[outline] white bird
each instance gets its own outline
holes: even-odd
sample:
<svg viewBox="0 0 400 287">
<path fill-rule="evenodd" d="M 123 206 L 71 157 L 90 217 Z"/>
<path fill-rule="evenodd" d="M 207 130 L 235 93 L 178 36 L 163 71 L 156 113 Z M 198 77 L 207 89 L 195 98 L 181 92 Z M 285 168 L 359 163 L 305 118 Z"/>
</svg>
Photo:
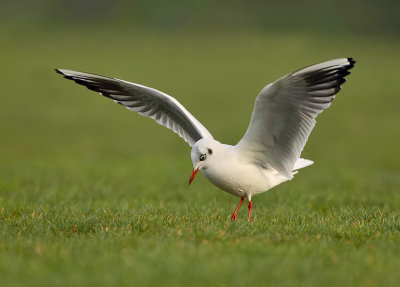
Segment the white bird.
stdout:
<svg viewBox="0 0 400 287">
<path fill-rule="evenodd" d="M 130 110 L 153 119 L 158 123 L 172 130 L 185 140 L 192 147 L 191 154 L 193 169 L 189 182 L 190 185 L 199 169 L 206 178 L 219 188 L 236 196 L 241 197 L 241 201 L 231 217 L 232 221 L 236 220 L 238 211 L 246 196 L 249 202 L 248 221 L 250 221 L 252 209 L 252 196 L 266 191 L 281 183 L 291 179 L 300 169 L 312 164 L 310 160 L 299 158 L 315 122 L 316 116 L 329 107 L 336 94 L 340 89 L 355 62 L 352 58 L 341 58 L 309 66 L 287 75 L 264 87 L 257 96 L 249 126 L 243 138 L 234 146 L 223 144 L 214 139 L 208 130 L 174 98 L 164 93 L 152 88 L 118 79 L 80 72 L 61 69 L 55 69 L 66 78 L 71 80 L 103 95 L 126 107 Z"/>
</svg>

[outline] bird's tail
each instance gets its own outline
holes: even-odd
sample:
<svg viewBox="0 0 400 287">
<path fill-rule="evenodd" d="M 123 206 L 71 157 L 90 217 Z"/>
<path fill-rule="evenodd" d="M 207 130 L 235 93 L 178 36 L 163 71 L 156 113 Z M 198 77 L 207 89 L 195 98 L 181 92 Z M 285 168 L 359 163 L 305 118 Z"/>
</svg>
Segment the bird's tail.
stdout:
<svg viewBox="0 0 400 287">
<path fill-rule="evenodd" d="M 293 170 L 294 171 L 296 171 L 303 168 L 313 164 L 314 162 L 310 160 L 302 158 L 299 158 L 295 163 Z"/>
</svg>

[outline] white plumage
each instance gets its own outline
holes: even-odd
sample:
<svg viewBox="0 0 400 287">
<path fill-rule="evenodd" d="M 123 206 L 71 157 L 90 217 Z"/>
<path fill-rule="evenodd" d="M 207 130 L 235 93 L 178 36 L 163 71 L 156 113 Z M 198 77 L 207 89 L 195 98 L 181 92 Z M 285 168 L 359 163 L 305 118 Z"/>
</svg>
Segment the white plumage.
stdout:
<svg viewBox="0 0 400 287">
<path fill-rule="evenodd" d="M 249 201 L 249 211 L 248 220 L 250 220 L 252 205 L 251 201 L 252 195 L 264 192 L 277 185 L 292 178 L 298 170 L 312 164 L 310 160 L 300 158 L 301 153 L 315 123 L 316 116 L 329 107 L 336 94 L 340 89 L 355 62 L 352 58 L 342 58 L 309 66 L 287 75 L 264 87 L 257 97 L 249 126 L 245 134 L 236 146 L 222 144 L 214 139 L 207 129 L 174 98 L 155 89 L 121 80 L 85 73 L 61 69 L 55 70 L 66 77 L 92 90 L 96 91 L 135 112 L 153 119 L 158 123 L 172 130 L 189 143 L 192 148 L 191 157 L 193 164 L 193 171 L 189 183 L 191 183 L 199 169 L 214 184 L 225 191 L 242 198 L 240 203 L 232 216 L 232 220 L 237 219 L 237 212 L 246 196 Z"/>
</svg>

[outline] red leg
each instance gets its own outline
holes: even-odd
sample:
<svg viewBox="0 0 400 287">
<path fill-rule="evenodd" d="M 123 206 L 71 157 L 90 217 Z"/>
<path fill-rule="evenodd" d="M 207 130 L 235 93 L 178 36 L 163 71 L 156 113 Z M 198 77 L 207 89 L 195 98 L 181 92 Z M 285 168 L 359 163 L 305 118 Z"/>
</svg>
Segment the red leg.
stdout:
<svg viewBox="0 0 400 287">
<path fill-rule="evenodd" d="M 237 218 L 237 213 L 239 209 L 244 201 L 244 197 L 242 197 L 240 202 L 236 209 L 232 215 L 231 217 L 231 221 L 235 221 Z"/>
<path fill-rule="evenodd" d="M 248 222 L 250 222 L 251 215 L 252 209 L 252 201 L 249 201 L 248 210 L 249 208 L 248 218 Z"/>
</svg>

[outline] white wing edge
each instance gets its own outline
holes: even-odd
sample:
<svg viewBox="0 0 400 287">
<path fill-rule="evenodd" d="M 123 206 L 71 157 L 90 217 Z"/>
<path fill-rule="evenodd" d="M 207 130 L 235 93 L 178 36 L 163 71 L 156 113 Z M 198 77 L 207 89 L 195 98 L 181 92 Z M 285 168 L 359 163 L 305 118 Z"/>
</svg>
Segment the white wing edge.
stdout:
<svg viewBox="0 0 400 287">
<path fill-rule="evenodd" d="M 115 79 L 118 80 L 129 85 L 134 85 L 138 87 L 146 89 L 155 93 L 158 93 L 162 95 L 170 100 L 188 117 L 191 122 L 199 131 L 203 137 L 204 138 L 208 138 L 213 139 L 213 137 L 209 131 L 187 110 L 179 101 L 165 93 L 153 88 L 119 79 Z M 153 119 L 158 123 L 169 128 L 173 129 L 173 127 L 168 126 L 164 124 L 161 120 L 157 120 L 155 116 L 149 116 L 139 112 L 139 114 L 149 117 Z M 132 108 L 126 107 L 129 110 L 133 110 Z M 183 139 L 190 144 L 185 138 Z M 118 104 L 118 101 L 114 101 L 117 102 Z M 176 130 L 173 131 L 177 132 Z"/>
<path fill-rule="evenodd" d="M 197 130 L 203 138 L 209 138 L 213 139 L 213 137 L 209 131 L 181 104 L 174 98 L 156 89 L 142 85 L 123 80 L 116 78 L 107 77 L 95 74 L 65 69 L 55 69 L 56 72 L 62 75 L 67 79 L 75 81 L 83 76 L 89 79 L 84 80 L 89 84 L 91 82 L 90 78 L 94 78 L 101 79 L 107 81 L 111 80 L 126 84 L 128 86 L 134 86 L 146 90 L 152 94 L 159 95 L 163 96 L 169 100 L 188 118 L 190 122 Z M 148 117 L 154 119 L 157 123 L 166 127 L 170 129 L 176 133 L 181 137 L 191 146 L 195 145 L 195 141 L 184 132 L 182 132 L 182 128 L 174 124 L 174 122 L 168 118 L 162 117 L 157 119 L 157 116 L 151 116 L 145 111 L 141 111 L 141 109 L 133 108 L 125 106 L 128 110 L 136 112 L 140 115 Z M 96 91 L 103 96 L 107 97 L 104 92 Z M 114 102 L 120 104 L 122 103 L 118 100 L 113 99 Z M 82 83 L 77 83 L 87 87 L 87 88 L 91 89 L 88 86 Z M 97 91 L 92 89 L 90 90 Z"/>
</svg>

